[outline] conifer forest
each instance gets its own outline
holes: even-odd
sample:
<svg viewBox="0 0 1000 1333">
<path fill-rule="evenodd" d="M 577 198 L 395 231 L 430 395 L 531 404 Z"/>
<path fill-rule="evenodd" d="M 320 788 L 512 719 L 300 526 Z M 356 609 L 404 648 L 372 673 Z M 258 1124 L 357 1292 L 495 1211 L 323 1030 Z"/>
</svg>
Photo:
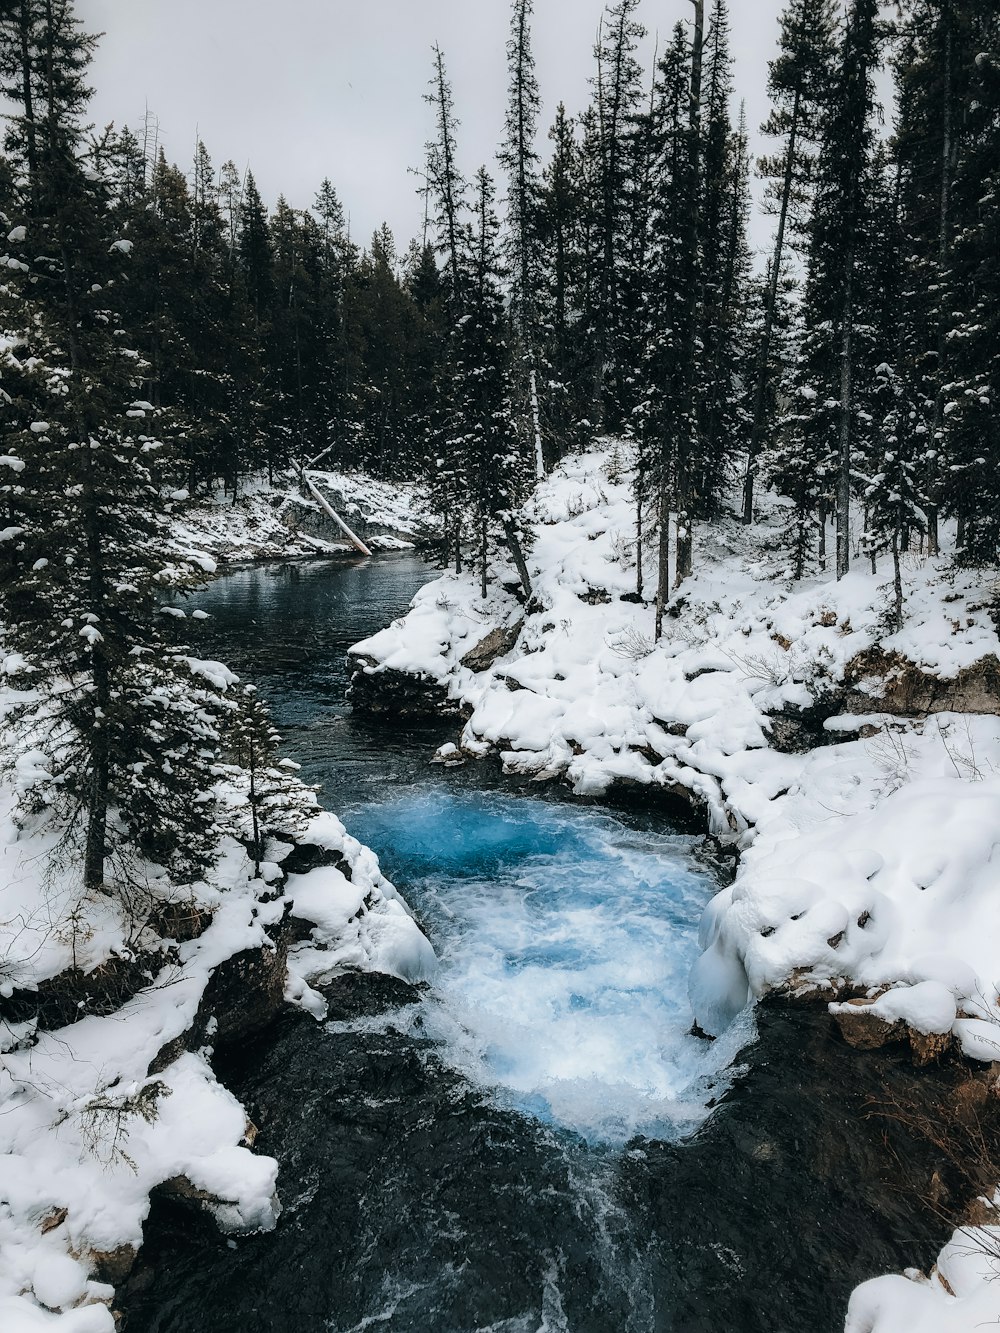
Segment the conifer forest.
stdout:
<svg viewBox="0 0 1000 1333">
<path fill-rule="evenodd" d="M 93 111 L 101 45 L 84 0 L 0 0 L 0 1328 L 5 1333 L 172 1333 L 386 1329 L 398 1333 L 964 1333 L 1000 1321 L 1000 969 L 1000 130 L 1000 8 L 995 0 L 759 0 L 777 40 L 757 64 L 736 38 L 739 0 L 606 0 L 582 82 L 543 87 L 539 19 L 582 23 L 566 0 L 475 0 L 505 23 L 503 133 L 477 168 L 459 71 L 471 56 L 442 23 L 408 58 L 422 70 L 425 152 L 393 186 L 411 207 L 415 235 L 358 235 L 334 150 L 305 198 L 293 177 L 279 194 L 230 143 L 181 142 L 155 112 L 101 125 Z M 386 25 L 418 12 L 412 0 L 386 0 Z M 281 72 L 260 94 L 281 120 Z M 745 110 L 766 82 L 763 124 Z"/>
</svg>

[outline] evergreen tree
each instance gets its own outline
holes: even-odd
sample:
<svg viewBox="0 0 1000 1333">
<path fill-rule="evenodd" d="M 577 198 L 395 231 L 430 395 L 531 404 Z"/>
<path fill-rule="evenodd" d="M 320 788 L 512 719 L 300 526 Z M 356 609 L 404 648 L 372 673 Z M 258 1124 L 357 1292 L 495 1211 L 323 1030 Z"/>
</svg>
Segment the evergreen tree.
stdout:
<svg viewBox="0 0 1000 1333">
<path fill-rule="evenodd" d="M 636 153 L 635 121 L 642 103 L 642 70 L 635 53 L 646 30 L 635 18 L 640 0 L 617 0 L 607 11 L 595 53 L 597 71 L 594 79 L 599 191 L 599 264 L 595 328 L 598 343 L 599 409 L 606 427 L 619 429 L 628 412 L 628 394 L 622 383 L 622 296 L 630 227 L 629 186 Z"/>
<path fill-rule="evenodd" d="M 526 455 L 519 447 L 519 435 L 513 418 L 511 357 L 505 336 L 504 296 L 494 184 L 483 167 L 475 178 L 475 220 L 468 237 L 468 277 L 462 316 L 455 330 L 455 388 L 458 432 L 456 443 L 464 458 L 464 478 L 467 486 L 471 525 L 475 535 L 482 597 L 487 597 L 492 527 L 499 521 L 509 533 L 512 514 L 523 495 Z"/>
<path fill-rule="evenodd" d="M 246 789 L 247 826 L 244 834 L 257 876 L 266 853 L 268 838 L 275 835 L 302 834 L 312 814 L 310 797 L 315 788 L 305 788 L 296 776 L 299 765 L 280 757 L 281 737 L 274 726 L 268 709 L 254 686 L 245 686 L 238 697 L 225 731 L 226 747 L 238 770 L 234 776 Z"/>
<path fill-rule="evenodd" d="M 850 510 L 855 452 L 859 443 L 856 327 L 861 303 L 857 267 L 867 219 L 866 185 L 870 182 L 874 107 L 872 76 L 877 63 L 880 36 L 876 0 L 854 0 L 845 28 L 831 115 L 817 165 L 816 197 L 810 225 L 809 263 L 803 315 L 804 334 L 791 394 L 795 406 L 788 416 L 786 441 L 799 460 L 797 465 L 812 468 L 814 497 L 818 502 L 821 526 L 829 502 L 834 502 L 837 521 L 836 569 L 839 578 L 849 570 L 851 549 Z"/>
<path fill-rule="evenodd" d="M 510 84 L 504 142 L 498 158 L 508 177 L 506 258 L 510 282 L 510 313 L 516 348 L 517 398 L 534 451 L 536 476 L 541 478 L 545 471 L 537 365 L 539 338 L 537 297 L 540 282 L 538 229 L 539 217 L 539 158 L 535 145 L 540 99 L 530 38 L 533 0 L 513 0 L 510 38 L 507 47 Z"/>
<path fill-rule="evenodd" d="M 2 296 L 3 323 L 17 335 L 4 378 L 11 401 L 3 436 L 5 506 L 11 519 L 0 548 L 0 593 L 7 645 L 19 656 L 31 699 L 19 716 L 11 750 L 13 763 L 32 755 L 31 773 L 21 785 L 25 817 L 46 810 L 63 828 L 67 855 L 82 860 L 82 885 L 89 891 L 105 889 L 110 856 L 126 865 L 135 848 L 185 879 L 206 869 L 216 841 L 211 792 L 221 704 L 216 690 L 164 632 L 157 596 L 174 580 L 194 577 L 169 554 L 157 474 L 162 447 L 153 406 L 138 397 L 145 367 L 120 334 L 118 303 L 131 246 L 118 232 L 107 187 L 86 156 L 81 123 L 89 93 L 84 79 L 94 40 L 81 32 L 69 3 L 48 0 L 44 7 L 23 6 L 0 27 L 2 92 L 22 105 L 7 141 L 19 170 L 10 222 L 15 253 L 9 256 Z"/>
<path fill-rule="evenodd" d="M 690 446 L 695 427 L 693 392 L 693 357 L 697 311 L 692 248 L 697 195 L 689 117 L 692 53 L 683 25 L 678 24 L 659 64 L 650 134 L 652 205 L 650 216 L 649 272 L 645 308 L 645 393 L 639 412 L 637 460 L 637 561 L 641 574 L 643 533 L 654 529 L 658 532 L 657 637 L 661 634 L 665 606 L 670 590 L 669 543 L 671 514 L 677 504 L 680 458 Z M 653 511 L 648 522 L 643 521 L 650 500 Z"/>
<path fill-rule="evenodd" d="M 947 480 L 939 492 L 959 524 L 958 559 L 968 565 L 996 564 L 1000 551 L 1000 483 L 997 463 L 1000 458 L 1000 173 L 1000 16 L 980 12 L 975 19 L 973 49 L 977 51 L 972 71 L 969 101 L 949 209 L 955 220 L 955 236 L 949 247 L 948 275 L 952 312 L 947 342 L 950 376 L 941 391 Z"/>
<path fill-rule="evenodd" d="M 242 472 L 273 461 L 270 437 L 266 425 L 270 407 L 268 400 L 273 368 L 269 355 L 269 335 L 274 302 L 273 252 L 267 214 L 252 173 L 248 170 L 240 198 L 234 272 L 233 305 L 243 319 L 239 369 L 232 379 L 232 409 L 233 435 L 229 463 L 230 483 L 235 504 Z"/>
<path fill-rule="evenodd" d="M 783 282 L 788 234 L 802 238 L 806 233 L 816 148 L 821 140 L 831 101 L 835 51 L 836 15 L 833 0 L 790 0 L 780 19 L 779 54 L 769 65 L 768 91 L 773 108 L 761 132 L 784 141 L 780 153 L 760 160 L 760 172 L 771 179 L 766 200 L 778 217 L 774 245 L 769 265 L 764 312 L 754 376 L 753 416 L 744 485 L 743 522 L 751 523 L 758 456 L 766 444 L 773 372 L 781 366 L 775 363 L 773 343 L 779 296 Z"/>
<path fill-rule="evenodd" d="M 729 49 L 729 21 L 726 0 L 714 0 L 706 44 L 703 150 L 699 233 L 702 280 L 696 367 L 699 447 L 692 478 L 694 512 L 700 517 L 713 517 L 726 487 L 736 450 L 745 438 L 744 387 L 740 381 L 741 343 L 750 261 L 746 235 L 749 212 L 747 136 L 744 124 L 734 133 L 728 109 L 732 91 L 732 61 Z"/>
<path fill-rule="evenodd" d="M 427 144 L 427 173 L 431 193 L 436 205 L 435 223 L 439 239 L 439 250 L 445 256 L 444 281 L 449 301 L 457 308 L 462 284 L 462 216 L 466 206 L 466 183 L 458 166 L 456 136 L 460 123 L 455 116 L 453 98 L 441 48 L 435 44 L 431 91 L 424 98 L 434 108 L 437 136 Z"/>
</svg>

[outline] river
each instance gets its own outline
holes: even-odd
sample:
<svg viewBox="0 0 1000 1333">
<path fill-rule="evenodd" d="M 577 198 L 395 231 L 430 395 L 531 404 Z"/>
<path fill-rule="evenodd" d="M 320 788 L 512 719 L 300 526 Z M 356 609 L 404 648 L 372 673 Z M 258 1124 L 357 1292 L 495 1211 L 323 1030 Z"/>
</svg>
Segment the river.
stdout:
<svg viewBox="0 0 1000 1333">
<path fill-rule="evenodd" d="M 757 1041 L 751 1014 L 714 1045 L 691 1036 L 685 977 L 696 954 L 697 920 L 724 873 L 705 841 L 653 812 L 582 806 L 555 789 L 509 785 L 489 762 L 447 771 L 427 764 L 454 726 L 392 728 L 355 718 L 346 702 L 346 648 L 398 616 L 431 572 L 415 555 L 268 565 L 227 573 L 196 598 L 210 620 L 191 623 L 200 654 L 218 656 L 261 688 L 292 755 L 354 834 L 374 848 L 428 933 L 441 962 L 437 980 L 422 992 L 387 977 L 349 977 L 331 987 L 328 1021 L 288 1014 L 253 1049 L 228 1053 L 219 1068 L 261 1130 L 258 1147 L 281 1160 L 282 1221 L 272 1235 L 226 1240 L 207 1221 L 158 1201 L 149 1222 L 143 1260 L 127 1292 L 128 1329 L 164 1333 L 239 1330 L 425 1333 L 835 1333 L 854 1282 L 932 1254 L 942 1229 L 901 1196 L 882 1127 L 865 1118 L 865 1099 L 887 1076 L 885 1061 L 843 1052 L 821 1011 L 766 1010 Z"/>
</svg>

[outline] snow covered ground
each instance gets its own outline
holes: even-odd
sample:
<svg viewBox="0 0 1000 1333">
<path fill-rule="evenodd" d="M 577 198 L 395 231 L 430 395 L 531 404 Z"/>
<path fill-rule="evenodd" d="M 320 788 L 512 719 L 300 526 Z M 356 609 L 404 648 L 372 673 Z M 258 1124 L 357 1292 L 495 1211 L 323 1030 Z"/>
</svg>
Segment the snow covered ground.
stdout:
<svg viewBox="0 0 1000 1333">
<path fill-rule="evenodd" d="M 295 472 L 276 476 L 272 486 L 263 475 L 241 480 L 237 502 L 220 489 L 210 499 L 189 500 L 185 492 L 175 493 L 174 536 L 180 548 L 203 550 L 217 560 L 232 562 L 345 553 L 353 548 L 320 512 L 314 500 L 304 498 Z M 422 514 L 416 485 L 404 482 L 390 484 L 361 473 L 310 471 L 309 476 L 347 524 L 374 550 L 406 549 L 420 542 L 428 530 L 428 519 Z"/>
<path fill-rule="evenodd" d="M 325 1003 L 313 988 L 344 968 L 386 971 L 411 980 L 423 980 L 435 969 L 434 953 L 370 853 L 303 789 L 308 823 L 294 841 L 309 848 L 314 869 L 286 874 L 281 865 L 293 851 L 293 840 L 272 840 L 258 878 L 239 837 L 248 799 L 238 772 L 221 774 L 216 792 L 228 832 L 211 881 L 176 886 L 151 864 L 107 894 L 83 895 L 77 866 L 60 867 L 45 827 L 18 827 L 15 784 L 0 787 L 0 1327 L 14 1333 L 53 1328 L 65 1333 L 112 1333 L 114 1282 L 125 1276 L 140 1242 L 151 1191 L 158 1186 L 203 1203 L 226 1231 L 272 1228 L 279 1209 L 276 1161 L 251 1151 L 255 1132 L 238 1101 L 214 1077 L 211 1060 L 216 1031 L 239 1020 L 241 1004 L 253 1005 L 265 987 L 321 1016 Z M 234 970 L 227 1009 L 209 988 L 227 969 Z M 0 677 L 0 738 L 6 713 L 19 697 Z M 80 1016 L 71 1023 L 55 1001 L 61 989 Z M 287 914 L 300 921 L 286 967 Z M 203 664 L 217 676 L 236 680 L 218 664 Z"/>
<path fill-rule="evenodd" d="M 447 763 L 497 750 L 509 772 L 567 780 L 580 795 L 598 796 L 616 782 L 684 791 L 705 808 L 711 830 L 742 851 L 736 882 L 717 896 L 706 913 L 690 994 L 700 1027 L 718 1035 L 751 1000 L 773 991 L 821 994 L 874 1011 L 859 1020 L 959 1048 L 976 1061 L 1000 1059 L 1000 690 L 1000 640 L 989 610 L 997 595 L 978 572 L 955 572 L 947 559 L 904 558 L 905 627 L 891 631 L 891 569 L 862 562 L 839 584 L 826 576 L 793 583 L 777 540 L 783 515 L 777 504 L 749 531 L 731 516 L 697 532 L 695 574 L 672 601 L 662 641 L 655 645 L 653 606 L 636 600 L 635 525 L 625 448 L 613 444 L 563 462 L 527 505 L 534 602 L 521 606 L 514 569 L 504 570 L 484 602 L 474 574 L 444 576 L 419 592 L 407 617 L 353 649 L 366 675 L 402 671 L 444 688 L 469 716 L 458 745 L 440 756 Z M 1000 1262 L 960 1233 L 929 1283 L 885 1277 L 858 1290 L 851 1308 L 849 1333 L 965 1330 L 1000 1312 Z M 462 660 L 496 629 L 515 644 L 486 670 L 474 670 Z M 646 595 L 653 595 L 655 552 L 644 555 Z"/>
</svg>

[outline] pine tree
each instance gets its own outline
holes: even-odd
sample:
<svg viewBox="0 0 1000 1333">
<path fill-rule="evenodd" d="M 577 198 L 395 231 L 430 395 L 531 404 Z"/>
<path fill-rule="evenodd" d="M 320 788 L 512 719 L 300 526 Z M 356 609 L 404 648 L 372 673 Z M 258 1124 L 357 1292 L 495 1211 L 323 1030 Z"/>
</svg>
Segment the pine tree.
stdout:
<svg viewBox="0 0 1000 1333">
<path fill-rule="evenodd" d="M 542 256 L 539 301 L 540 323 L 545 331 L 544 358 L 548 386 L 541 406 L 548 426 L 547 437 L 557 455 L 584 442 L 590 434 L 598 376 L 597 325 L 597 274 L 599 267 L 596 245 L 600 215 L 597 160 L 590 151 L 597 137 L 585 127 L 594 117 L 584 117 L 584 143 L 577 143 L 577 126 L 561 103 L 548 137 L 553 145 L 551 158 L 543 173 L 539 203 L 539 236 Z"/>
<path fill-rule="evenodd" d="M 700 349 L 697 343 L 699 310 L 703 301 L 704 269 L 701 260 L 702 229 L 701 222 L 704 147 L 703 138 L 702 84 L 704 49 L 704 0 L 692 0 L 695 12 L 690 61 L 689 138 L 690 202 L 684 213 L 687 225 L 686 260 L 689 287 L 694 316 L 685 332 L 681 353 L 684 363 L 684 409 L 677 437 L 675 476 L 677 526 L 675 585 L 679 585 L 693 570 L 693 533 L 696 503 L 695 486 L 695 462 L 699 449 L 697 413 L 690 397 L 698 378 L 696 360 Z M 662 610 L 657 620 L 662 623 Z M 658 605 L 662 604 L 662 593 Z"/>
<path fill-rule="evenodd" d="M 750 265 L 747 237 L 749 194 L 746 126 L 742 122 L 737 133 L 730 124 L 729 105 L 732 92 L 732 61 L 729 49 L 729 21 L 726 0 L 714 0 L 706 44 L 703 166 L 700 205 L 700 264 L 702 273 L 696 369 L 699 447 L 692 478 L 694 515 L 707 519 L 715 516 L 747 424 L 743 406 L 744 388 L 739 379 L 747 283 Z"/>
<path fill-rule="evenodd" d="M 475 178 L 475 219 L 468 238 L 468 273 L 463 314 L 455 330 L 455 385 L 459 449 L 464 457 L 464 474 L 477 553 L 482 597 L 487 596 L 490 561 L 491 530 L 498 521 L 509 535 L 512 515 L 523 495 L 526 454 L 521 448 L 513 416 L 511 356 L 505 335 L 504 296 L 494 184 L 483 167 Z"/>
<path fill-rule="evenodd" d="M 670 588 L 669 551 L 670 519 L 677 502 L 680 460 L 694 432 L 693 357 L 698 302 L 693 280 L 695 223 L 693 217 L 698 205 L 690 120 L 691 48 L 682 25 L 675 26 L 671 42 L 659 63 L 650 136 L 652 200 L 650 219 L 649 272 L 645 305 L 646 357 L 643 369 L 646 390 L 638 418 L 637 521 L 638 564 L 642 561 L 643 530 L 655 529 L 658 534 L 657 637 L 662 633 L 663 615 Z M 654 513 L 649 523 L 644 523 L 644 510 L 652 498 Z"/>
<path fill-rule="evenodd" d="M 766 443 L 770 389 L 775 368 L 773 341 L 779 295 L 784 276 L 787 237 L 805 235 L 816 148 L 821 140 L 832 96 L 836 22 L 833 0 L 791 0 L 781 16 L 778 57 L 769 64 L 768 90 L 773 108 L 761 132 L 784 141 L 782 151 L 774 157 L 760 160 L 760 172 L 771 179 L 767 199 L 778 220 L 770 268 L 754 378 L 753 416 L 744 485 L 743 522 L 751 523 L 758 456 Z"/>
<path fill-rule="evenodd" d="M 1000 554 L 1000 484 L 996 462 L 1000 456 L 1000 215 L 1000 15 L 979 13 L 974 24 L 972 49 L 976 51 L 950 209 L 955 219 L 955 236 L 949 247 L 948 278 L 952 310 L 947 347 L 951 376 L 941 391 L 948 480 L 940 492 L 959 525 L 958 558 L 963 565 L 995 565 Z"/>
<path fill-rule="evenodd" d="M 268 345 L 274 297 L 273 253 L 267 214 L 252 173 L 248 170 L 240 199 L 234 278 L 234 308 L 244 317 L 238 373 L 233 376 L 231 413 L 234 429 L 229 464 L 233 503 L 237 500 L 241 474 L 271 460 L 270 440 L 266 425 L 271 405 L 269 399 L 272 386 Z"/>
<path fill-rule="evenodd" d="M 312 813 L 310 796 L 315 789 L 305 787 L 297 777 L 298 765 L 280 757 L 281 736 L 274 726 L 267 706 L 253 686 L 244 686 L 238 697 L 225 731 L 226 748 L 238 769 L 236 777 L 246 788 L 248 824 L 245 835 L 255 872 L 259 876 L 267 848 L 268 838 L 277 834 L 302 833 Z"/>
<path fill-rule="evenodd" d="M 7 143 L 20 170 L 9 232 L 19 253 L 9 255 L 1 315 L 17 338 L 4 375 L 12 401 L 1 444 L 7 461 L 2 488 L 10 522 L 0 549 L 0 592 L 7 647 L 21 658 L 21 676 L 31 691 L 17 717 L 13 763 L 32 755 L 31 772 L 21 786 L 25 819 L 44 810 L 62 826 L 67 854 L 82 859 L 82 885 L 89 891 L 106 889 L 109 857 L 126 867 L 137 850 L 184 879 L 197 875 L 210 863 L 217 837 L 211 792 L 222 702 L 215 687 L 165 634 L 157 598 L 172 582 L 195 575 L 169 555 L 157 473 L 163 447 L 153 407 L 137 397 L 145 368 L 122 337 L 116 304 L 125 282 L 130 242 L 118 235 L 107 187 L 86 157 L 81 121 L 89 97 L 85 76 L 95 41 L 81 32 L 69 3 L 48 0 L 44 7 L 23 6 L 0 27 L 0 68 L 23 76 L 16 86 L 5 80 L 1 91 L 21 104 Z"/>
<path fill-rule="evenodd" d="M 594 80 L 594 107 L 599 158 L 599 261 L 596 320 L 599 409 L 608 428 L 619 429 L 628 412 L 628 395 L 622 383 L 622 290 L 630 224 L 628 184 L 635 155 L 635 119 L 642 104 L 642 70 L 635 53 L 646 29 L 634 18 L 640 0 L 617 0 L 608 10 L 595 51 L 597 70 Z"/>
<path fill-rule="evenodd" d="M 534 448 L 536 477 L 542 478 L 545 470 L 537 364 L 539 339 L 537 298 L 539 285 L 539 158 L 535 145 L 540 98 L 530 37 L 533 0 L 513 0 L 510 36 L 507 51 L 510 84 L 504 143 L 497 157 L 508 176 L 506 261 L 510 280 L 510 316 L 516 342 L 517 394 L 521 414 Z"/>
<path fill-rule="evenodd" d="M 790 395 L 794 405 L 786 421 L 786 444 L 797 454 L 797 466 L 811 467 L 814 480 L 810 488 L 818 504 L 821 527 L 828 504 L 834 503 L 837 522 L 836 570 L 839 578 L 849 571 L 851 549 L 850 508 L 858 429 L 856 328 L 861 304 L 857 265 L 866 223 L 866 185 L 870 180 L 874 102 L 872 76 L 877 63 L 880 38 L 876 0 L 854 0 L 844 33 L 832 111 L 817 165 L 816 197 L 810 225 L 809 263 L 803 313 L 804 331 Z"/>
<path fill-rule="evenodd" d="M 444 281 L 449 301 L 457 308 L 462 286 L 462 236 L 463 214 L 466 207 L 465 194 L 467 186 L 458 165 L 456 135 L 460 124 L 455 115 L 453 97 L 440 46 L 435 45 L 431 91 L 424 98 L 434 108 L 437 136 L 427 144 L 427 175 L 436 208 L 435 220 L 439 250 L 445 256 Z"/>
</svg>

